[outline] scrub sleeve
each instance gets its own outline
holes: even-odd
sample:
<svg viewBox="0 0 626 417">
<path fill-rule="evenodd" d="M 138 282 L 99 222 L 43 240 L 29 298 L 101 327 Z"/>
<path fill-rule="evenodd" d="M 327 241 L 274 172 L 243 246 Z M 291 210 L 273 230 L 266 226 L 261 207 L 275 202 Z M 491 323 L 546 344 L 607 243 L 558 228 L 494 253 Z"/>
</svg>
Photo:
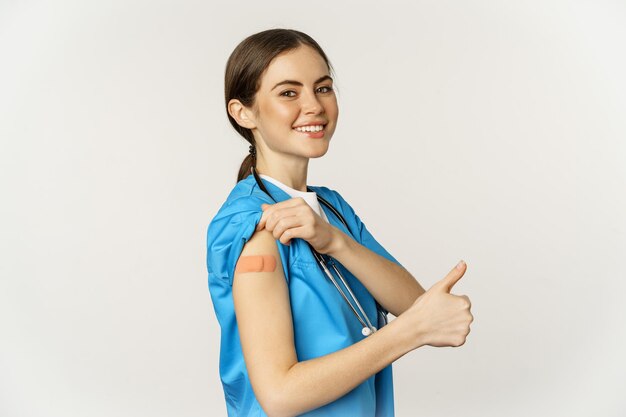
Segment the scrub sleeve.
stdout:
<svg viewBox="0 0 626 417">
<path fill-rule="evenodd" d="M 228 415 L 232 417 L 266 416 L 256 399 L 250 383 L 242 353 L 232 297 L 232 287 L 235 265 L 245 244 L 253 234 L 262 214 L 261 203 L 274 204 L 273 200 L 262 191 L 251 174 L 236 185 L 208 227 L 207 236 L 207 261 L 209 290 L 216 316 L 220 325 L 220 378 L 223 386 Z M 315 358 L 340 350 L 362 340 L 361 325 L 317 264 L 306 242 L 295 238 L 289 246 L 277 242 L 283 270 L 288 283 L 294 329 L 294 342 L 299 361 Z M 392 365 L 390 365 L 337 400 L 301 415 L 309 417 L 341 417 L 345 416 L 366 417 L 394 417 Z M 371 250 L 395 263 L 400 263 L 380 245 L 351 207 L 339 193 L 326 187 L 310 186 L 310 188 L 328 201 L 342 214 L 349 226 L 348 231 L 336 216 L 322 205 L 330 222 Z M 372 296 L 354 275 L 337 262 L 338 266 L 373 323 L 382 325 Z M 291 197 L 268 180 L 263 183 L 277 201 L 287 200 Z"/>
</svg>

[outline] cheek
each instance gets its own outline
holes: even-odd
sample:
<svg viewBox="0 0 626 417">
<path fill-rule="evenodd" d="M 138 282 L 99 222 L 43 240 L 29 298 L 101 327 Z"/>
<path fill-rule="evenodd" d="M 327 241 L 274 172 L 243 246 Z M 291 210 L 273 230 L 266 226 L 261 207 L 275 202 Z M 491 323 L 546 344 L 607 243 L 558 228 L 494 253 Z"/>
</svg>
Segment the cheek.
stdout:
<svg viewBox="0 0 626 417">
<path fill-rule="evenodd" d="M 266 119 L 276 121 L 274 122 L 289 123 L 293 123 L 297 119 L 298 113 L 297 107 L 288 103 L 275 103 L 263 109 Z"/>
<path fill-rule="evenodd" d="M 325 106 L 325 110 L 330 119 L 331 118 L 335 119 L 338 117 L 339 111 L 337 103 L 336 98 L 333 98 L 328 100 L 327 104 Z"/>
</svg>

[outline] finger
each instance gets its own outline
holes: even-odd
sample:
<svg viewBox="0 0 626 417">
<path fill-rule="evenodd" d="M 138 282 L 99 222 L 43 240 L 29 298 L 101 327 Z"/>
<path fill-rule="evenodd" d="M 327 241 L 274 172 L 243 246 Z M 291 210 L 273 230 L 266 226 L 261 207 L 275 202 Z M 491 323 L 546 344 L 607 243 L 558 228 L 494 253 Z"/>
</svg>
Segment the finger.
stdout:
<svg viewBox="0 0 626 417">
<path fill-rule="evenodd" d="M 467 266 L 464 261 L 461 260 L 445 277 L 434 285 L 433 284 L 433 288 L 449 293 L 453 287 L 464 274 Z"/>
<path fill-rule="evenodd" d="M 469 309 L 467 310 L 471 309 L 471 302 L 468 296 L 466 295 L 459 295 L 457 296 L 463 299 L 464 299 L 465 303 L 465 308 Z"/>
<path fill-rule="evenodd" d="M 255 231 L 257 231 L 261 230 L 265 227 L 266 217 L 265 219 L 266 215 L 264 211 L 255 229 Z"/>
<path fill-rule="evenodd" d="M 301 226 L 301 223 L 298 217 L 294 216 L 284 217 L 279 220 L 273 228 L 272 233 L 275 239 L 280 239 L 283 244 L 286 244 L 288 240 L 294 237 L 293 232 L 292 232 L 294 228 Z M 284 234 L 289 232 L 286 237 Z"/>
<path fill-rule="evenodd" d="M 258 222 L 256 226 L 255 231 L 259 231 L 265 227 L 267 208 L 270 207 L 270 204 L 262 203 L 261 206 L 262 212 L 263 210 L 262 215 Z"/>
<path fill-rule="evenodd" d="M 262 203 L 261 208 L 263 211 L 262 215 L 254 231 L 258 231 L 266 227 L 267 220 L 268 218 L 274 211 L 273 207 L 280 203 L 273 204 Z M 269 209 L 272 208 L 272 210 Z"/>
<path fill-rule="evenodd" d="M 299 238 L 306 229 L 305 228 L 305 227 L 300 226 L 302 227 L 297 227 L 288 229 L 280 238 L 279 241 L 284 244 L 286 245 L 290 245 L 292 240 L 296 238 Z"/>
<path fill-rule="evenodd" d="M 262 203 L 261 206 L 263 213 L 254 231 L 258 231 L 266 227 L 268 217 L 280 210 L 287 208 L 295 207 L 299 207 L 303 205 L 309 206 L 302 197 L 294 197 L 287 200 L 273 204 Z"/>
<path fill-rule="evenodd" d="M 271 212 L 264 213 L 265 217 L 265 221 L 264 226 L 267 230 L 273 231 L 281 220 L 285 218 L 292 217 L 299 217 L 302 224 L 307 222 L 306 216 L 304 218 L 305 210 L 313 211 L 308 205 L 305 207 L 301 206 L 282 208 L 283 209 L 272 207 Z"/>
</svg>

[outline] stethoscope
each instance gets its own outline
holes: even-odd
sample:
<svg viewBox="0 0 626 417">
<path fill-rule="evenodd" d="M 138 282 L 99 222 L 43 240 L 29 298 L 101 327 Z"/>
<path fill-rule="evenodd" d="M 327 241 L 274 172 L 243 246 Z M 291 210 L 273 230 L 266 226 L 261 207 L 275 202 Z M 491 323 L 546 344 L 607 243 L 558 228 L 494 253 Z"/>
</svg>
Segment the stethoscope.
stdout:
<svg viewBox="0 0 626 417">
<path fill-rule="evenodd" d="M 341 273 L 336 266 L 334 260 L 328 255 L 318 253 L 308 242 L 306 242 L 324 272 L 328 278 L 333 284 L 344 300 L 348 305 L 363 327 L 361 332 L 365 337 L 377 331 L 376 327 L 372 325 L 367 315 Z M 340 213 L 326 200 L 317 194 L 317 200 L 331 210 L 344 225 L 349 232 L 350 230 L 348 224 Z M 257 175 L 256 170 L 252 166 L 251 171 L 258 185 L 272 200 L 276 202 Z M 349 295 L 354 301 L 355 307 L 341 287 L 331 272 L 328 265 L 334 270 L 343 285 L 347 290 Z M 376 301 L 377 312 L 383 320 L 383 325 L 387 323 L 387 315 Z M 312 190 L 307 187 L 308 192 Z"/>
</svg>

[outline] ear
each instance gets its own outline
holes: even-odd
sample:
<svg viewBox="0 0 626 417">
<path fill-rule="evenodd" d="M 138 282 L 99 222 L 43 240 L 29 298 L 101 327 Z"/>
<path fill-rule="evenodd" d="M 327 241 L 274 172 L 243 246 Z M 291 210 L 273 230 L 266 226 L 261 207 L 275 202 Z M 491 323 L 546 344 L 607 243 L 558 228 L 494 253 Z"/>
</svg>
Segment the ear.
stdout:
<svg viewBox="0 0 626 417">
<path fill-rule="evenodd" d="M 252 110 L 243 105 L 239 100 L 235 99 L 231 99 L 228 104 L 228 112 L 235 120 L 239 125 L 245 128 L 252 129 L 256 127 L 254 116 Z"/>
</svg>

